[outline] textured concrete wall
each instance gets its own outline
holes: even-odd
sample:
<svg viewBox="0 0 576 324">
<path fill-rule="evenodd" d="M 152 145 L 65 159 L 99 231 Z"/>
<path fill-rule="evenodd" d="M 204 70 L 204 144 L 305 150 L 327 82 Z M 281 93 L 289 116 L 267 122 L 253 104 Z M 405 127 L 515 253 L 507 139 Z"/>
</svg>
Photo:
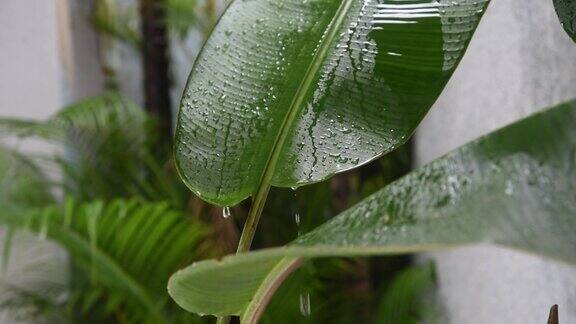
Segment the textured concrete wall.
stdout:
<svg viewBox="0 0 576 324">
<path fill-rule="evenodd" d="M 545 107 L 576 97 L 576 46 L 563 31 L 555 15 L 551 0 L 493 0 L 463 61 L 441 97 L 418 131 L 416 145 L 417 159 L 420 164 L 430 161 L 471 140 Z M 560 304 L 560 323 L 576 323 L 576 267 L 537 257 L 493 247 L 475 247 L 434 254 L 438 267 L 441 293 L 446 303 L 452 323 L 502 323 L 541 324 L 546 323 L 549 307 L 555 303 Z"/>
</svg>

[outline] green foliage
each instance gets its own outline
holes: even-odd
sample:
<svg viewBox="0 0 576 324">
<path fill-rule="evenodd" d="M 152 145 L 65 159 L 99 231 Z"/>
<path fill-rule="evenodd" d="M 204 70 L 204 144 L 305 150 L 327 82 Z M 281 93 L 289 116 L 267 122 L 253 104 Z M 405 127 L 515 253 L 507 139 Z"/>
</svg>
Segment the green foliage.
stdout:
<svg viewBox="0 0 576 324">
<path fill-rule="evenodd" d="M 190 30 L 197 25 L 198 21 L 196 10 L 197 4 L 196 0 L 166 0 L 164 4 L 166 9 L 166 22 L 170 29 L 177 33 L 178 36 L 182 39 L 186 38 Z"/>
<path fill-rule="evenodd" d="M 64 149 L 61 153 L 33 159 L 38 167 L 57 169 L 63 173 L 63 181 L 60 186 L 66 194 L 84 200 L 138 196 L 150 200 L 170 200 L 176 205 L 184 205 L 187 195 L 177 181 L 174 170 L 164 156 L 159 156 L 155 153 L 167 151 L 153 136 L 153 123 L 142 109 L 127 99 L 115 93 L 106 93 L 85 100 L 64 109 L 45 122 L 8 119 L 0 119 L 0 132 L 8 135 L 13 134 L 23 137 L 39 138 L 54 144 L 60 145 Z"/>
<path fill-rule="evenodd" d="M 47 181 L 40 171 L 34 163 L 21 154 L 7 148 L 0 146 L 0 206 L 12 206 L 12 208 L 21 207 L 28 207 L 42 206 L 52 202 L 53 198 L 47 188 Z"/>
<path fill-rule="evenodd" d="M 74 279 L 66 306 L 72 319 L 98 323 L 117 316 L 130 323 L 179 323 L 190 316 L 178 311 L 168 299 L 165 288 L 169 274 L 186 262 L 197 259 L 203 254 L 199 246 L 206 235 L 206 228 L 198 223 L 192 223 L 180 211 L 173 209 L 166 203 L 149 203 L 134 200 L 115 200 L 108 203 L 97 201 L 90 203 L 79 203 L 68 199 L 63 207 L 57 206 L 13 214 L 3 214 L 0 220 L 3 224 L 21 230 L 31 231 L 58 243 L 69 253 L 74 270 Z"/>
<path fill-rule="evenodd" d="M 119 41 L 127 44 L 137 49 L 140 45 L 140 38 L 138 30 L 132 24 L 136 15 L 130 11 L 119 11 L 116 0 L 95 0 L 93 7 L 93 11 L 90 19 L 95 29 L 101 33 Z"/>
<path fill-rule="evenodd" d="M 430 305 L 421 299 L 431 291 L 435 284 L 435 276 L 433 264 L 426 265 L 410 267 L 395 277 L 392 283 L 385 291 L 378 308 L 378 313 L 374 322 L 384 324 L 414 324 L 421 323 L 423 319 L 429 320 L 433 320 L 439 311 L 437 305 Z"/>
<path fill-rule="evenodd" d="M 94 7 L 90 20 L 96 31 L 103 35 L 110 37 L 114 40 L 132 47 L 138 49 L 141 44 L 140 34 L 137 26 L 138 6 L 125 6 L 121 10 L 117 0 L 95 0 Z M 167 28 L 172 31 L 179 37 L 181 41 L 187 37 L 192 30 L 199 28 L 203 31 L 212 27 L 201 14 L 198 13 L 198 5 L 196 0 L 165 0 L 156 2 L 165 8 L 165 21 L 160 22 L 166 24 Z"/>
<path fill-rule="evenodd" d="M 265 0 L 234 2 L 213 32 L 191 74 L 182 102 L 176 137 L 177 166 L 185 183 L 200 197 L 221 206 L 232 205 L 248 197 L 255 196 L 246 226 L 253 231 L 263 210 L 277 217 L 264 219 L 255 242 L 258 247 L 278 246 L 297 237 L 289 246 L 197 263 L 175 274 L 170 281 L 169 292 L 183 308 L 201 314 L 240 315 L 245 323 L 349 323 L 366 319 L 355 310 L 365 303 L 342 292 L 342 278 L 354 272 L 354 260 L 308 260 L 317 257 L 406 253 L 480 242 L 500 244 L 573 262 L 576 244 L 573 239 L 576 181 L 575 103 L 569 103 L 518 123 L 471 144 L 378 191 L 405 170 L 392 169 L 388 163 L 409 165 L 409 149 L 403 146 L 396 154 L 329 182 L 318 182 L 365 164 L 405 143 L 440 93 L 460 60 L 489 0 L 363 2 L 352 0 Z M 1 282 L 0 308 L 17 308 L 23 318 L 92 323 L 197 323 L 205 321 L 178 308 L 169 298 L 165 289 L 169 275 L 186 264 L 216 254 L 209 236 L 215 231 L 191 216 L 214 212 L 202 204 L 195 206 L 176 179 L 175 168 L 167 157 L 169 150 L 155 135 L 154 123 L 140 108 L 118 94 L 108 93 L 68 107 L 45 122 L 0 119 L 0 133 L 41 139 L 62 146 L 63 152 L 35 157 L 0 148 L 0 222 L 6 226 L 4 261 L 9 259 L 14 234 L 24 231 L 59 244 L 71 258 L 66 287 L 44 279 L 25 287 L 10 281 Z M 433 288 L 434 274 L 431 266 L 409 268 L 381 290 L 370 319 L 380 323 L 415 323 L 438 310 L 420 299 Z M 97 0 L 91 20 L 103 35 L 137 48 L 141 42 L 134 25 L 135 8 L 119 11 L 115 0 Z M 166 24 L 182 41 L 195 26 L 207 33 L 215 20 L 213 0 L 205 3 L 205 17 L 199 15 L 196 0 L 165 0 Z M 553 0 L 564 28 L 574 39 L 574 1 Z M 275 187 L 266 203 L 270 186 L 296 187 L 316 183 L 297 192 Z M 44 171 L 59 170 L 63 181 L 56 183 Z M 68 198 L 59 204 L 52 194 L 56 187 Z M 331 216 L 356 201 L 360 203 L 331 220 Z M 306 299 L 314 301 L 313 313 L 307 314 Z M 241 218 L 245 208 L 237 206 Z"/>
<path fill-rule="evenodd" d="M 143 110 L 117 94 L 107 93 L 70 106 L 44 122 L 7 119 L 0 120 L 0 130 L 3 134 L 43 140 L 60 148 L 54 155 L 24 155 L 6 149 L 0 150 L 0 173 L 3 177 L 0 188 L 0 205 L 3 209 L 0 220 L 8 229 L 4 245 L 4 261 L 9 260 L 13 244 L 22 245 L 19 240 L 11 242 L 15 232 L 35 232 L 39 238 L 56 242 L 69 254 L 71 263 L 69 285 L 60 290 L 68 296 L 64 299 L 45 295 L 41 287 L 49 284 L 51 275 L 46 273 L 43 280 L 33 281 L 34 288 L 2 282 L 2 290 L 9 294 L 0 306 L 13 309 L 23 316 L 40 317 L 45 320 L 56 315 L 74 322 L 165 323 L 199 322 L 198 318 L 179 310 L 169 299 L 165 288 L 169 274 L 187 263 L 213 254 L 207 239 L 210 230 L 198 220 L 190 220 L 184 207 L 188 195 L 179 183 L 171 164 L 155 153 L 165 151 L 153 137 L 153 124 Z M 74 197 L 59 205 L 52 195 L 53 189 L 59 189 L 68 197 Z M 55 171 L 62 176 L 63 182 L 48 181 L 44 173 L 51 174 Z"/>
<path fill-rule="evenodd" d="M 563 28 L 576 43 L 576 1 L 572 0 L 553 0 L 553 2 Z"/>
<path fill-rule="evenodd" d="M 399 14 L 392 14 L 379 4 L 352 0 L 298 1 L 257 0 L 232 2 L 207 41 L 192 71 L 182 100 L 175 140 L 175 153 L 181 176 L 192 191 L 207 201 L 222 206 L 233 205 L 253 195 L 258 209 L 270 186 L 296 187 L 323 180 L 339 172 L 355 168 L 391 151 L 406 141 L 438 96 L 460 60 L 488 2 L 461 0 L 442 3 L 423 0 L 394 5 Z"/>
<path fill-rule="evenodd" d="M 169 292 L 178 304 L 190 311 L 221 315 L 240 315 L 244 323 L 255 323 L 261 314 L 262 309 L 281 280 L 299 265 L 302 258 L 351 255 L 396 254 L 431 250 L 475 243 L 492 243 L 541 254 L 574 263 L 576 243 L 572 234 L 576 226 L 573 216 L 576 211 L 574 192 L 576 187 L 576 134 L 573 126 L 576 121 L 576 102 L 570 102 L 518 122 L 467 145 L 391 184 L 335 218 L 283 248 L 272 249 L 225 258 L 220 261 L 203 261 L 177 273 L 170 279 Z"/>
</svg>

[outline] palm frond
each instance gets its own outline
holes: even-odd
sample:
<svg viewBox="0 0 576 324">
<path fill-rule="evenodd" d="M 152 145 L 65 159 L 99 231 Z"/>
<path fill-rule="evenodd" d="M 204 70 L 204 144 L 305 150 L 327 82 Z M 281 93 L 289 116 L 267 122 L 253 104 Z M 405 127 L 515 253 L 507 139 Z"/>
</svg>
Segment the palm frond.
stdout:
<svg viewBox="0 0 576 324">
<path fill-rule="evenodd" d="M 178 181 L 171 163 L 158 158 L 154 151 L 161 151 L 152 134 L 153 122 L 142 109 L 127 99 L 115 93 L 106 93 L 78 103 L 64 109 L 45 122 L 8 119 L 0 119 L 0 134 L 12 134 L 25 137 L 35 137 L 64 146 L 63 153 L 52 156 L 36 158 L 36 164 L 43 168 L 51 168 L 61 171 L 63 180 L 61 184 L 64 192 L 81 200 L 104 199 L 137 196 L 150 200 L 169 200 L 182 205 L 187 195 Z"/>
<path fill-rule="evenodd" d="M 53 202 L 53 198 L 49 190 L 48 182 L 42 173 L 30 159 L 23 155 L 6 147 L 0 146 L 0 205 L 6 206 L 9 205 L 13 208 L 24 207 L 39 207 Z"/>
<path fill-rule="evenodd" d="M 176 316 L 186 316 L 169 299 L 165 289 L 169 275 L 184 264 L 198 258 L 202 253 L 201 245 L 207 229 L 199 223 L 191 223 L 181 212 L 174 209 L 167 203 L 149 203 L 137 199 L 125 200 L 115 200 L 107 203 L 100 201 L 81 203 L 68 199 L 63 207 L 50 207 L 22 214 L 3 215 L 0 220 L 9 226 L 30 231 L 46 237 L 58 243 L 69 253 L 74 269 L 72 296 L 68 305 L 76 318 L 89 318 L 97 321 L 120 316 L 126 321 L 132 323 L 171 323 Z"/>
</svg>

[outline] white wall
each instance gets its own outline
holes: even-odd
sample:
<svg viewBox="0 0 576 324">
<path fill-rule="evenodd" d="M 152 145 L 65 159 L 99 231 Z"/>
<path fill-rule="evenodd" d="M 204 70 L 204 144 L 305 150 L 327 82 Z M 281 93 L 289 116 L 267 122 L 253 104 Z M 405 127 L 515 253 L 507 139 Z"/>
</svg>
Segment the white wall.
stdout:
<svg viewBox="0 0 576 324">
<path fill-rule="evenodd" d="M 556 17 L 551 0 L 493 0 L 460 66 L 431 113 L 419 129 L 416 142 L 417 159 L 420 164 L 430 161 L 475 138 L 548 106 L 576 97 L 576 46 L 563 31 Z M 572 323 L 576 321 L 576 268 L 550 260 L 493 247 L 473 247 L 433 255 L 438 267 L 441 294 L 447 305 L 452 323 L 479 324 L 503 323 L 536 324 L 546 323 L 549 307 L 556 303 L 560 304 L 560 323 Z"/>
<path fill-rule="evenodd" d="M 57 38 L 56 11 L 55 1 L 37 0 L 1 0 L 0 5 L 0 42 L 1 46 L 0 55 L 0 115 L 5 116 L 31 117 L 42 118 L 48 116 L 59 108 L 63 97 L 62 83 L 63 74 L 60 63 Z"/>
<path fill-rule="evenodd" d="M 88 7 L 89 2 L 85 0 L 0 0 L 0 117 L 13 117 L 37 119 L 45 119 L 66 105 L 81 98 L 97 93 L 101 90 L 102 78 L 99 65 L 96 39 L 85 18 L 89 12 Z M 39 282 L 46 282 L 41 276 L 48 276 L 49 282 L 56 284 L 66 283 L 66 255 L 54 245 L 46 241 L 40 242 L 29 236 L 20 236 L 15 244 L 7 272 L 0 278 L 14 284 L 29 285 Z M 55 148 L 31 141 L 12 141 L 7 144 L 15 145 L 24 151 L 49 152 Z M 12 324 L 18 322 L 10 312 L 0 312 L 0 323 Z M 0 251 L 3 235 L 0 228 Z"/>
</svg>

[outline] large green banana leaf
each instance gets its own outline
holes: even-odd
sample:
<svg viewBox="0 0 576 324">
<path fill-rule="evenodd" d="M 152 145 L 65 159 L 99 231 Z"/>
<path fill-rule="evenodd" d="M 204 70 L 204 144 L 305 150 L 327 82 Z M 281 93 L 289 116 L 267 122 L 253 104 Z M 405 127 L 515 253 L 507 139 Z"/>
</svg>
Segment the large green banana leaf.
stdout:
<svg viewBox="0 0 576 324">
<path fill-rule="evenodd" d="M 175 140 L 177 165 L 185 184 L 203 199 L 222 206 L 234 204 L 269 186 L 296 187 L 325 179 L 338 172 L 354 168 L 388 152 L 406 141 L 437 98 L 460 60 L 487 5 L 487 0 L 237 0 L 231 4 L 206 43 L 189 78 L 182 100 Z"/>
<path fill-rule="evenodd" d="M 220 261 L 206 261 L 197 263 L 173 275 L 169 284 L 169 292 L 178 304 L 189 311 L 217 315 L 241 315 L 244 323 L 255 323 L 273 292 L 292 269 L 296 268 L 302 259 L 313 257 L 392 254 L 431 250 L 478 243 L 495 244 L 540 254 L 570 262 L 576 262 L 576 134 L 576 100 L 535 115 L 473 142 L 429 164 L 386 187 L 330 221 L 285 247 L 227 257 Z"/>
<path fill-rule="evenodd" d="M 561 23 L 564 29 L 572 39 L 576 42 L 576 0 L 553 0 L 553 2 Z"/>
</svg>

